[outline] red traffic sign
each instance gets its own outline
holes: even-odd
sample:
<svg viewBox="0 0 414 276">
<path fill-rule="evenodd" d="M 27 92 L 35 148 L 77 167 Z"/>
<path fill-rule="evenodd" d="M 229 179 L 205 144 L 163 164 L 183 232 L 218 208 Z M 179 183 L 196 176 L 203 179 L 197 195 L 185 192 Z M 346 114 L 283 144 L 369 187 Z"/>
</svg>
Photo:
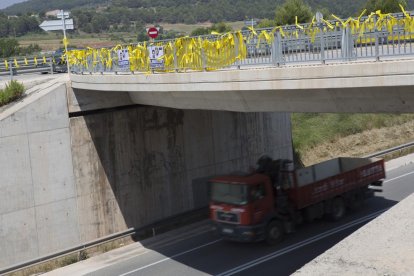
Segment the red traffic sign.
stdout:
<svg viewBox="0 0 414 276">
<path fill-rule="evenodd" d="M 158 35 L 159 34 L 158 29 L 154 27 L 150 27 L 147 32 L 148 36 L 151 38 L 155 39 Z"/>
</svg>

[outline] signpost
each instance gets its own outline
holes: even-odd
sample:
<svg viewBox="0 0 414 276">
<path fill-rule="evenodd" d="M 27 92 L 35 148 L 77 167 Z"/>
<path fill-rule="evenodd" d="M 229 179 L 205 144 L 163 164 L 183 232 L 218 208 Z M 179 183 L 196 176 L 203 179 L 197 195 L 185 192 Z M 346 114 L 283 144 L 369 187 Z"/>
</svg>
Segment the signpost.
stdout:
<svg viewBox="0 0 414 276">
<path fill-rule="evenodd" d="M 69 19 L 69 12 L 65 12 L 62 10 L 57 14 L 57 18 L 62 19 L 60 20 L 56 20 L 44 21 L 38 26 L 41 28 L 46 31 L 63 30 L 63 34 L 64 36 L 63 41 L 65 49 L 67 67 L 68 69 L 68 73 L 70 72 L 69 67 L 69 63 L 67 59 L 67 43 L 66 30 L 69 29 L 74 29 L 74 26 L 73 19 Z"/>
<path fill-rule="evenodd" d="M 257 26 L 257 20 L 256 20 L 252 18 L 251 20 L 247 20 L 244 22 L 245 26 L 249 26 L 253 28 L 256 24 Z"/>
</svg>

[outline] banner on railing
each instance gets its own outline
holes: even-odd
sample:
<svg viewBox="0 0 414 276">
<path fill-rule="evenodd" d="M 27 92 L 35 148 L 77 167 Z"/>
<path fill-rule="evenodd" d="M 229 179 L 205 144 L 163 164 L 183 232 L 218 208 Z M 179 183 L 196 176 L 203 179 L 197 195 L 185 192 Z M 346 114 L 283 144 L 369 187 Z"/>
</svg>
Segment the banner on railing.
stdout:
<svg viewBox="0 0 414 276">
<path fill-rule="evenodd" d="M 128 49 L 121 49 L 117 51 L 118 59 L 118 66 L 122 69 L 129 69 L 130 63 L 129 58 L 129 54 Z"/>
<path fill-rule="evenodd" d="M 149 46 L 148 49 L 150 60 L 150 68 L 153 69 L 165 69 L 165 60 L 163 59 L 164 53 L 164 47 L 162 46 Z"/>
</svg>

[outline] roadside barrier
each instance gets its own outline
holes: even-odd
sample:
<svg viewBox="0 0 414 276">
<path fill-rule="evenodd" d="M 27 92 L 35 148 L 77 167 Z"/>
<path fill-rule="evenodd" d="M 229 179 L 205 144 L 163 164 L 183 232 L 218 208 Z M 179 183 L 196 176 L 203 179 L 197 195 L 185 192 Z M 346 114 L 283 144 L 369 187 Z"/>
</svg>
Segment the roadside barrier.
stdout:
<svg viewBox="0 0 414 276">
<path fill-rule="evenodd" d="M 166 72 L 207 71 L 225 68 L 267 64 L 277 66 L 281 66 L 291 63 L 310 63 L 347 62 L 359 59 L 372 59 L 376 60 L 387 57 L 394 58 L 398 56 L 414 56 L 414 46 L 411 45 L 414 38 L 414 13 L 405 11 L 401 6 L 402 12 L 393 14 L 383 14 L 379 10 L 364 17 L 365 11 L 357 18 L 340 19 L 334 15 L 335 20 L 327 21 L 320 17 L 318 22 L 314 16 L 310 23 L 285 26 L 278 26 L 274 28 L 259 29 L 249 28 L 245 31 L 230 32 L 223 34 L 212 33 L 211 35 L 194 37 L 184 37 L 170 40 L 124 45 L 118 45 L 112 48 L 105 48 L 97 49 L 93 48 L 69 50 L 67 56 L 72 73 L 99 73 L 142 72 L 147 73 Z"/>
<path fill-rule="evenodd" d="M 38 72 L 45 73 L 53 73 L 58 71 L 58 67 L 63 64 L 66 69 L 66 61 L 63 59 L 66 57 L 58 57 L 56 61 L 56 56 L 46 55 L 41 56 L 23 57 L 14 57 L 6 59 L 0 60 L 0 76 L 9 75 L 12 80 L 15 75 L 19 74 L 34 73 Z"/>
</svg>

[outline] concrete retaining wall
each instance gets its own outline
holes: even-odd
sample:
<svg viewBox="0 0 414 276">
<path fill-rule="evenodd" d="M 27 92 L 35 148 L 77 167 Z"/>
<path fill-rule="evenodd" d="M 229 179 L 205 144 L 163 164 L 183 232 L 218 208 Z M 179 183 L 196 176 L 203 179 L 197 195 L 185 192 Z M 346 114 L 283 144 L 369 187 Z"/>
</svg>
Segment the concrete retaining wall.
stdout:
<svg viewBox="0 0 414 276">
<path fill-rule="evenodd" d="M 68 247 L 80 242 L 77 214 L 76 189 L 73 172 L 69 125 L 66 98 L 66 85 L 58 84 L 28 97 L 18 104 L 13 105 L 13 112 L 7 111 L 12 114 L 6 117 L 3 112 L 0 116 L 0 247 L 0 268 L 50 253 L 59 249 Z"/>
<path fill-rule="evenodd" d="M 69 118 L 65 83 L 46 85 L 47 89 L 37 91 L 0 114 L 0 261 L 0 269 L 24 261 L 38 257 L 134 226 L 138 227 L 166 217 L 206 205 L 207 201 L 206 181 L 210 176 L 248 169 L 262 153 L 267 153 L 276 158 L 292 158 L 291 146 L 290 115 L 283 113 L 241 113 L 187 110 L 137 106 L 79 117 Z M 83 108 L 77 96 L 78 109 L 70 109 L 78 111 Z M 95 102 L 88 97 L 87 108 Z M 108 101 L 103 101 L 105 108 Z"/>
</svg>

